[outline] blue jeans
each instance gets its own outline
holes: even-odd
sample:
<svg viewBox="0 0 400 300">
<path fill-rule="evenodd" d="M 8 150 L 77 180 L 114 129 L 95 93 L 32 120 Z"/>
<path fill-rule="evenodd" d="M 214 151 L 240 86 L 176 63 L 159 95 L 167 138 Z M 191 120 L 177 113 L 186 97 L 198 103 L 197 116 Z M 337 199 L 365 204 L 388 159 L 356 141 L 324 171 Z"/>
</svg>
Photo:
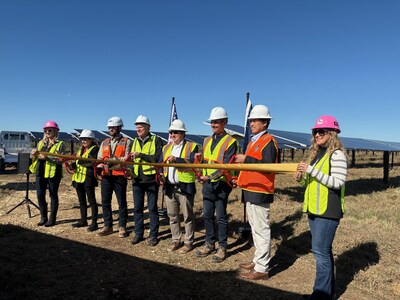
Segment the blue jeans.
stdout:
<svg viewBox="0 0 400 300">
<path fill-rule="evenodd" d="M 319 299 L 333 299 L 335 292 L 334 262 L 332 250 L 332 245 L 337 228 L 340 222 L 340 219 L 326 219 L 309 215 L 308 219 L 312 237 L 312 251 L 316 259 L 316 277 L 314 285 L 312 298 Z"/>
<path fill-rule="evenodd" d="M 218 241 L 219 247 L 227 248 L 228 231 L 228 227 L 227 204 L 229 195 L 232 189 L 226 182 L 222 181 L 217 181 L 219 182 L 204 183 L 202 190 L 203 194 L 203 208 L 204 222 L 206 231 L 205 242 L 213 245 L 217 241 L 215 225 L 215 220 L 214 215 L 216 212 L 216 219 L 218 226 Z"/>
<path fill-rule="evenodd" d="M 158 237 L 159 227 L 159 220 L 158 207 L 157 203 L 159 186 L 155 183 L 133 183 L 134 212 L 134 218 L 135 226 L 134 228 L 135 236 L 143 237 L 144 233 L 144 204 L 145 192 L 147 195 L 148 209 L 149 213 L 150 223 L 150 232 L 149 236 L 156 238 Z"/>
<path fill-rule="evenodd" d="M 104 223 L 105 227 L 113 227 L 112 211 L 111 207 L 112 197 L 113 192 L 115 192 L 117 198 L 119 209 L 119 227 L 126 227 L 128 214 L 127 207 L 126 193 L 127 191 L 127 179 L 123 176 L 103 176 L 101 183 L 101 191 L 102 203 L 103 215 Z"/>
</svg>

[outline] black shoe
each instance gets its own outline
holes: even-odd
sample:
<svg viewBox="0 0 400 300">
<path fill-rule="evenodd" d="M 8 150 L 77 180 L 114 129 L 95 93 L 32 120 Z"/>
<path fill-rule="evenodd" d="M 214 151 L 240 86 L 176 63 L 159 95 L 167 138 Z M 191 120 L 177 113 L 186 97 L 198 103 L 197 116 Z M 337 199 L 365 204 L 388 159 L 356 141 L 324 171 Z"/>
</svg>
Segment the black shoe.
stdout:
<svg viewBox="0 0 400 300">
<path fill-rule="evenodd" d="M 46 224 L 48 221 L 48 219 L 46 218 L 41 218 L 40 222 L 37 223 L 38 226 L 42 226 Z"/>
<path fill-rule="evenodd" d="M 98 224 L 96 223 L 92 223 L 87 229 L 87 231 L 92 232 L 98 230 Z"/>
<path fill-rule="evenodd" d="M 144 238 L 140 236 L 137 236 L 135 235 L 131 242 L 131 243 L 135 245 L 144 240 Z"/>
<path fill-rule="evenodd" d="M 150 237 L 147 239 L 147 243 L 148 245 L 153 247 L 157 245 L 158 243 L 158 239 L 155 237 Z"/>
<path fill-rule="evenodd" d="M 56 222 L 54 221 L 56 220 L 50 220 L 43 225 L 46 227 L 50 227 L 54 226 Z"/>
<path fill-rule="evenodd" d="M 72 224 L 72 227 L 78 228 L 83 227 L 85 227 L 89 224 L 85 221 L 80 221 L 82 220 L 78 221 L 77 223 Z"/>
</svg>

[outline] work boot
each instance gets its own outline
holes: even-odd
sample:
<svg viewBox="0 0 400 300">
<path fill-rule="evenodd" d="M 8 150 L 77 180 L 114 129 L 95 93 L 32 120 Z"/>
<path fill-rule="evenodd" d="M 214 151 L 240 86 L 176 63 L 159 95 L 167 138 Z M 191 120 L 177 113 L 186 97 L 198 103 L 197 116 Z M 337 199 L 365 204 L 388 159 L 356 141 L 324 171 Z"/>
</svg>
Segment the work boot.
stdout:
<svg viewBox="0 0 400 300">
<path fill-rule="evenodd" d="M 51 207 L 50 216 L 48 222 L 46 222 L 45 227 L 51 227 L 55 225 L 56 224 L 56 220 L 58 208 L 58 205 L 53 205 L 52 203 Z"/>
<path fill-rule="evenodd" d="M 173 242 L 171 244 L 167 249 L 168 252 L 172 252 L 178 250 L 183 244 L 181 242 L 177 241 Z"/>
<path fill-rule="evenodd" d="M 113 228 L 111 227 L 106 227 L 106 226 L 102 229 L 104 230 L 100 232 L 96 235 L 103 237 L 101 236 L 106 236 L 112 234 L 113 232 Z"/>
<path fill-rule="evenodd" d="M 40 221 L 36 224 L 39 226 L 42 226 L 46 224 L 48 221 L 48 219 L 44 217 L 41 217 Z"/>
<path fill-rule="evenodd" d="M 227 256 L 227 252 L 226 248 L 220 247 L 219 247 L 217 251 L 213 256 L 212 258 L 213 262 L 219 263 L 224 261 L 225 260 Z"/>
<path fill-rule="evenodd" d="M 184 246 L 178 250 L 178 253 L 181 254 L 185 254 L 193 250 L 193 245 L 191 244 L 184 244 Z"/>
<path fill-rule="evenodd" d="M 84 227 L 88 226 L 88 224 L 86 220 L 84 221 L 85 220 L 81 220 L 76 223 L 72 224 L 72 228 L 73 227 L 77 228 Z"/>
<path fill-rule="evenodd" d="M 40 206 L 40 212 L 41 218 L 39 222 L 40 223 L 37 223 L 38 226 L 42 226 L 46 224 L 48 221 L 48 213 L 47 206 L 43 207 L 44 206 Z"/>
<path fill-rule="evenodd" d="M 124 238 L 128 236 L 128 234 L 125 227 L 121 227 L 120 226 L 118 235 L 120 238 Z"/>
<path fill-rule="evenodd" d="M 206 242 L 205 243 L 202 248 L 196 251 L 196 257 L 201 258 L 201 257 L 205 257 L 214 252 L 215 252 L 215 246 Z"/>
<path fill-rule="evenodd" d="M 54 215 L 50 215 L 49 220 L 43 225 L 46 227 L 51 227 L 55 225 L 56 223 L 56 217 Z"/>
<path fill-rule="evenodd" d="M 145 239 L 141 236 L 135 235 L 131 242 L 133 245 L 137 244 Z"/>
<path fill-rule="evenodd" d="M 158 243 L 158 239 L 156 237 L 152 236 L 151 236 L 147 238 L 147 243 L 148 245 L 153 247 L 157 245 Z"/>
<path fill-rule="evenodd" d="M 88 226 L 87 231 L 92 232 L 98 230 L 98 226 L 97 222 L 95 222 L 93 221 L 89 227 Z"/>
</svg>

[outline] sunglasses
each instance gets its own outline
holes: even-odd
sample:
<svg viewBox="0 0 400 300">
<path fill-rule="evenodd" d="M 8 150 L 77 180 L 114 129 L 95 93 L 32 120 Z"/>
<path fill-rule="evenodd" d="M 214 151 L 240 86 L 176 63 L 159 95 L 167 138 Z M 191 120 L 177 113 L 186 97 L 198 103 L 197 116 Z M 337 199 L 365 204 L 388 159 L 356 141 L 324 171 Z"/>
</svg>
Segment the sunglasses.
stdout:
<svg viewBox="0 0 400 300">
<path fill-rule="evenodd" d="M 180 131 L 169 131 L 170 134 L 181 134 L 184 132 Z"/>
<path fill-rule="evenodd" d="M 313 128 L 312 133 L 315 137 L 316 134 L 320 134 L 318 135 L 323 136 L 327 134 L 328 132 L 328 130 L 322 129 L 314 129 Z"/>
<path fill-rule="evenodd" d="M 50 132 L 50 133 L 54 130 L 52 129 L 44 129 L 44 133 Z"/>
</svg>

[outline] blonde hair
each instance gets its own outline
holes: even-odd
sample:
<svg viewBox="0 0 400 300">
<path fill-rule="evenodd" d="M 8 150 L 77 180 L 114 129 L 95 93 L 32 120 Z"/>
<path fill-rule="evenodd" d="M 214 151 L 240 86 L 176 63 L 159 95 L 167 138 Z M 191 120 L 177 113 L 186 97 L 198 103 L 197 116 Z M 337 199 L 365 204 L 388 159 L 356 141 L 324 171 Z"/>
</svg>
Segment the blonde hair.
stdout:
<svg viewBox="0 0 400 300">
<path fill-rule="evenodd" d="M 330 155 L 336 150 L 341 150 L 347 158 L 347 155 L 346 150 L 336 131 L 329 131 L 325 134 L 330 134 L 330 138 L 326 146 L 327 150 L 326 150 L 329 155 Z M 316 143 L 315 136 L 313 135 L 311 139 L 311 145 L 309 149 L 311 151 L 307 160 L 307 163 L 311 163 L 311 162 L 316 156 L 321 147 Z"/>
<path fill-rule="evenodd" d="M 59 135 L 59 130 L 56 128 L 52 128 L 50 129 L 54 130 L 55 134 L 53 141 L 55 143 L 59 142 L 58 141 Z M 42 139 L 42 143 L 43 141 L 45 144 L 46 140 L 46 133 L 45 132 Z"/>
</svg>

